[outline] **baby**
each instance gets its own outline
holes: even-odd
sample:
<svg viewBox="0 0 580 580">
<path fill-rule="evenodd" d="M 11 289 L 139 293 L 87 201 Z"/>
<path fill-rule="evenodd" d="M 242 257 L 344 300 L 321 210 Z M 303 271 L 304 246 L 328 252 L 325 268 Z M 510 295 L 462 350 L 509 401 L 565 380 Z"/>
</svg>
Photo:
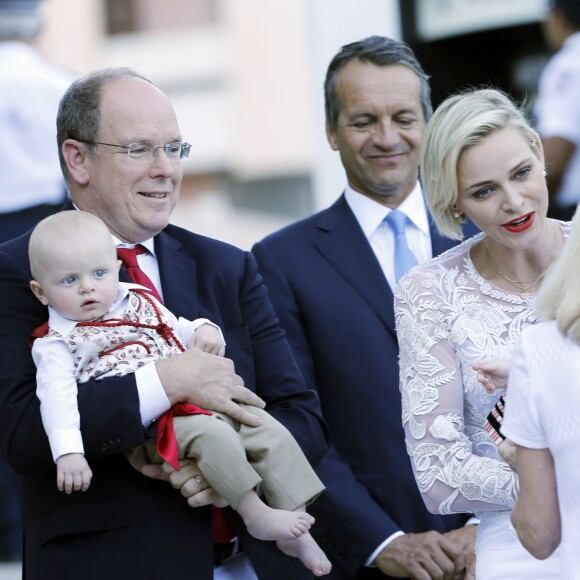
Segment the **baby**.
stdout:
<svg viewBox="0 0 580 580">
<path fill-rule="evenodd" d="M 100 219 L 87 212 L 66 210 L 41 221 L 32 233 L 29 248 L 32 276 L 31 291 L 49 309 L 48 334 L 35 340 L 32 352 L 37 368 L 37 395 L 41 402 L 41 414 L 56 465 L 58 490 L 69 492 L 89 489 L 92 473 L 84 455 L 77 404 L 77 385 L 90 380 L 123 375 L 163 358 L 180 354 L 188 345 L 222 357 L 226 352 L 221 330 L 207 319 L 191 321 L 176 318 L 144 286 L 120 283 L 118 277 L 120 265 L 111 234 Z M 146 463 L 168 461 L 178 470 L 178 459 L 188 458 L 195 461 L 208 482 L 242 517 L 250 534 L 259 539 L 276 541 L 283 553 L 299 558 L 317 577 L 329 573 L 332 566 L 308 531 L 315 519 L 303 510 L 325 489 L 293 438 L 278 421 L 256 406 L 250 409 L 263 421 L 259 427 L 247 427 L 220 413 L 215 413 L 190 405 L 176 405 L 159 419 L 158 438 L 126 452 L 131 464 L 139 470 Z M 261 486 L 268 504 L 256 492 Z"/>
</svg>

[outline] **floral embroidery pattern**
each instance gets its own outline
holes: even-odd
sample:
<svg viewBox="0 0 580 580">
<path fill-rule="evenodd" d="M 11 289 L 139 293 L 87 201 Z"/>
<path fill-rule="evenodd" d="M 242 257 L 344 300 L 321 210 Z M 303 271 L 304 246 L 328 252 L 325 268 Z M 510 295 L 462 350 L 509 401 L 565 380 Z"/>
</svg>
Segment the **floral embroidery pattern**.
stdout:
<svg viewBox="0 0 580 580">
<path fill-rule="evenodd" d="M 127 323 L 112 327 L 106 327 L 84 323 L 78 326 L 66 337 L 61 337 L 68 345 L 74 358 L 75 366 L 75 380 L 81 383 L 89 380 L 123 376 L 138 369 L 145 364 L 180 353 L 182 348 L 168 341 L 166 336 L 154 328 L 144 328 L 140 326 L 134 326 L 132 322 L 153 326 L 159 326 L 158 314 L 148 300 L 144 299 L 140 293 L 132 291 L 129 295 L 128 303 L 124 319 Z M 49 334 L 60 336 L 52 329 Z M 124 321 L 114 319 L 116 323 Z"/>
<path fill-rule="evenodd" d="M 395 313 L 400 351 L 400 384 L 402 400 L 402 418 L 408 450 L 419 489 L 430 511 L 445 514 L 488 510 L 511 509 L 518 493 L 518 478 L 498 454 L 496 446 L 483 426 L 485 418 L 503 391 L 491 395 L 480 385 L 472 368 L 474 361 L 495 358 L 510 358 L 513 347 L 523 328 L 536 322 L 533 306 L 535 297 L 510 293 L 493 286 L 479 275 L 470 258 L 470 249 L 486 235 L 481 233 L 418 268 L 414 269 L 402 279 L 395 293 Z M 569 225 L 558 221 L 566 238 L 569 234 Z"/>
</svg>

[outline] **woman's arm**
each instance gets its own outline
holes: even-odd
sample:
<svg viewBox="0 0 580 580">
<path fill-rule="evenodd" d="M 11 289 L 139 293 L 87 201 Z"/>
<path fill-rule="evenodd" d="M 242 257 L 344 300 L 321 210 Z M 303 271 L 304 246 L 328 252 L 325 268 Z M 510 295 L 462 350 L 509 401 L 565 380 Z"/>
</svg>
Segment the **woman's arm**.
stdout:
<svg viewBox="0 0 580 580">
<path fill-rule="evenodd" d="M 417 484 L 429 511 L 442 514 L 512 508 L 517 494 L 517 477 L 505 462 L 500 459 L 473 454 L 472 439 L 478 436 L 471 425 L 466 426 L 465 413 L 470 404 L 464 397 L 464 386 L 460 358 L 450 337 L 463 331 L 469 338 L 468 324 L 474 319 L 464 316 L 462 303 L 456 292 L 461 285 L 457 272 L 441 268 L 435 271 L 429 265 L 429 270 L 421 268 L 403 280 L 396 291 L 395 312 L 400 352 L 400 383 L 403 406 L 403 422 L 406 440 Z M 478 304 L 469 304 L 473 308 L 478 308 Z M 463 340 L 469 346 L 469 340 Z"/>
<path fill-rule="evenodd" d="M 516 445 L 517 472 L 519 477 L 519 495 L 512 514 L 512 522 L 522 543 L 529 552 L 539 559 L 545 559 L 558 547 L 561 537 L 561 526 L 554 460 L 549 447 L 547 434 L 545 430 L 542 411 L 546 408 L 545 397 L 552 389 L 545 376 L 539 374 L 536 367 L 537 357 L 534 350 L 538 343 L 530 337 L 530 331 L 544 332 L 538 326 L 523 331 L 513 353 L 503 426 L 502 430 Z"/>
<path fill-rule="evenodd" d="M 553 553 L 560 543 L 561 537 L 561 522 L 553 457 L 549 449 L 533 449 L 517 445 L 516 449 L 518 473 L 520 485 L 519 496 L 511 515 L 512 522 L 524 547 L 535 557 L 539 559 L 545 559 Z"/>
</svg>

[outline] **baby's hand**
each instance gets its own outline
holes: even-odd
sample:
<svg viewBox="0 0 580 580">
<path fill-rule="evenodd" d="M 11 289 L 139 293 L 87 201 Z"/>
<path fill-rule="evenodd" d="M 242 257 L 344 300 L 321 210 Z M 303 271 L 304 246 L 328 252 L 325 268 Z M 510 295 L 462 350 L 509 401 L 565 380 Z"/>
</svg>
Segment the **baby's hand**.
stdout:
<svg viewBox="0 0 580 580">
<path fill-rule="evenodd" d="M 511 364 L 511 360 L 498 360 L 480 361 L 476 361 L 472 366 L 473 370 L 478 371 L 476 376 L 477 380 L 481 383 L 488 393 L 493 394 L 497 388 L 506 388 L 508 383 L 509 372 Z"/>
<path fill-rule="evenodd" d="M 225 352 L 225 344 L 222 338 L 221 334 L 217 328 L 209 324 L 205 323 L 198 327 L 191 338 L 190 347 L 195 347 L 200 349 L 205 352 L 219 356 L 224 356 Z"/>
<path fill-rule="evenodd" d="M 65 491 L 65 493 L 70 494 L 74 491 L 86 491 L 89 487 L 92 476 L 92 472 L 84 456 L 79 453 L 71 453 L 60 456 L 56 461 L 57 469 L 57 486 L 60 491 Z"/>
</svg>

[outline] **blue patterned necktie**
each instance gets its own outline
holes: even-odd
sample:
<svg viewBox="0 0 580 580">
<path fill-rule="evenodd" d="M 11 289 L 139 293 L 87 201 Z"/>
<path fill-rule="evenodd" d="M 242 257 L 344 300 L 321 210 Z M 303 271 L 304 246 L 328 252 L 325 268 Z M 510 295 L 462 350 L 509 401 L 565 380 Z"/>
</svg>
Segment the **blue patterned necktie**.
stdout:
<svg viewBox="0 0 580 580">
<path fill-rule="evenodd" d="M 406 238 L 405 231 L 408 220 L 407 216 L 401 211 L 397 210 L 393 210 L 384 219 L 385 223 L 391 228 L 394 233 L 394 267 L 396 282 L 398 283 L 401 277 L 410 269 L 418 263 L 416 257 L 410 249 Z"/>
</svg>

